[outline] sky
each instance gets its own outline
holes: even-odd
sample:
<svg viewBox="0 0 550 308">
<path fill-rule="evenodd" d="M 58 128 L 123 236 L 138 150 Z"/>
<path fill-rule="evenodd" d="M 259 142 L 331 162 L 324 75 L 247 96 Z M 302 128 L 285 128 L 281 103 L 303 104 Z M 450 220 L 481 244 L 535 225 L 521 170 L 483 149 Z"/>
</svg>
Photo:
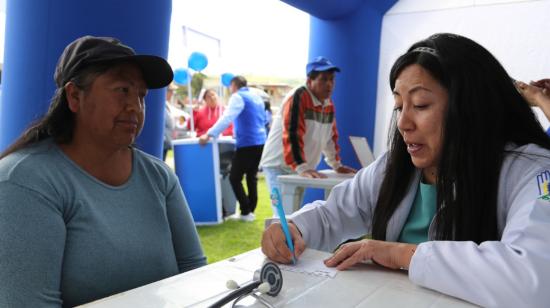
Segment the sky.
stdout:
<svg viewBox="0 0 550 308">
<path fill-rule="evenodd" d="M 309 41 L 309 15 L 278 0 L 173 0 L 170 42 L 168 60 L 174 68 L 187 67 L 187 59 L 190 52 L 197 51 L 205 53 L 210 63 L 204 71 L 207 74 L 219 74 L 227 72 L 235 74 L 303 78 L 305 74 Z M 187 37 L 188 47 L 184 43 L 183 26 L 190 28 Z M 212 37 L 219 39 L 221 48 L 217 47 L 216 39 L 206 39 Z M 196 32 L 204 33 L 208 36 L 199 36 Z"/>
<path fill-rule="evenodd" d="M 227 73 L 244 75 L 267 76 L 290 78 L 304 78 L 309 39 L 309 15 L 278 0 L 173 0 L 172 11 L 171 30 L 168 60 L 174 69 L 187 67 L 188 55 L 194 51 L 205 53 L 210 63 L 203 72 L 208 75 Z M 4 52 L 3 48 L 5 15 L 5 0 L 0 0 L 0 59 L 3 59 Z M 192 29 L 187 37 L 188 46 L 184 45 L 183 26 Z M 221 48 L 217 48 L 216 40 L 209 40 L 195 33 L 202 33 L 219 40 Z"/>
</svg>

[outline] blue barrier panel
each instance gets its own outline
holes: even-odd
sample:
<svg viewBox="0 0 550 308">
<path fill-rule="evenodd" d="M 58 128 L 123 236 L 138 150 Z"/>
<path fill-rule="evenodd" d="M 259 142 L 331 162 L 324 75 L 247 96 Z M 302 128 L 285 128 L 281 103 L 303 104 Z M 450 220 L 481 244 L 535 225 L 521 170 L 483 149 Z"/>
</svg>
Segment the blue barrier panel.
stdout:
<svg viewBox="0 0 550 308">
<path fill-rule="evenodd" d="M 196 225 L 213 224 L 222 223 L 222 197 L 227 199 L 225 201 L 227 214 L 232 214 L 235 210 L 235 199 L 231 189 L 222 196 L 222 175 L 220 169 L 220 147 L 225 151 L 232 151 L 235 141 L 232 139 L 225 139 L 213 140 L 203 146 L 198 144 L 198 138 L 173 140 L 174 156 L 176 173 L 178 177 L 193 216 Z M 221 146 L 226 144 L 233 145 L 233 147 Z M 225 161 L 225 155 L 221 156 Z"/>
</svg>

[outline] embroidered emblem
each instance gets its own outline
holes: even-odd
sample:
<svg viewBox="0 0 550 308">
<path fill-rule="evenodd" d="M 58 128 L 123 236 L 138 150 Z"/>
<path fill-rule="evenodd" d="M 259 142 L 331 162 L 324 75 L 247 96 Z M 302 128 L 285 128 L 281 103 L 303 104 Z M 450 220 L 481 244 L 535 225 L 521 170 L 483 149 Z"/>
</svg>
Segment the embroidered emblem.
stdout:
<svg viewBox="0 0 550 308">
<path fill-rule="evenodd" d="M 550 200 L 549 192 L 550 176 L 550 170 L 546 170 L 537 175 L 537 182 L 539 191 L 539 195 L 541 199 L 548 200 Z"/>
</svg>

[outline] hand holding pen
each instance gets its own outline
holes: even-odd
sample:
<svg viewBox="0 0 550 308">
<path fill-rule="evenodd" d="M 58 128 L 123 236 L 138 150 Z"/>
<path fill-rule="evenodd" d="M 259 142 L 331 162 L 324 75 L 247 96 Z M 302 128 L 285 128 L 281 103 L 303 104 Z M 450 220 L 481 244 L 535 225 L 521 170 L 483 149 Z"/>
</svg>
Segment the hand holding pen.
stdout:
<svg viewBox="0 0 550 308">
<path fill-rule="evenodd" d="M 283 219 L 280 223 L 274 223 L 267 227 L 262 236 L 262 252 L 270 259 L 276 262 L 285 264 L 292 263 L 302 254 L 305 249 L 305 243 L 297 227 L 291 222 L 287 222 L 287 230 L 291 238 L 288 244 L 283 225 Z M 292 245 L 294 249 L 294 253 L 292 253 L 291 249 Z M 284 214 L 279 216 L 284 218 Z M 276 198 L 280 203 L 280 199 Z"/>
<path fill-rule="evenodd" d="M 270 259 L 278 263 L 287 264 L 291 264 L 293 256 L 286 242 L 286 238 L 283 231 L 280 223 L 274 223 L 267 227 L 262 236 L 262 252 Z M 293 244 L 295 249 L 294 254 L 295 259 L 298 259 L 305 249 L 305 243 L 300 233 L 297 228 L 292 222 L 288 222 L 288 228 L 293 240 Z"/>
</svg>

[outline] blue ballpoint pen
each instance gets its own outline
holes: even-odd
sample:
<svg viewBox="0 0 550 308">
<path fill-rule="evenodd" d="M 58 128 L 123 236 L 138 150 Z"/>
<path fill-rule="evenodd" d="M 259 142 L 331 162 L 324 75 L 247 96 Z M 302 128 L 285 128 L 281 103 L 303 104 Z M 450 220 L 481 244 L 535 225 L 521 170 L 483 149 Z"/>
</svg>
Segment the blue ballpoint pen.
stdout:
<svg viewBox="0 0 550 308">
<path fill-rule="evenodd" d="M 294 253 L 294 248 L 291 235 L 288 226 L 286 219 L 284 210 L 282 206 L 281 197 L 278 189 L 275 186 L 272 190 L 271 199 L 272 203 L 277 209 L 278 215 L 280 219 L 281 226 L 286 238 L 287 244 L 292 254 L 292 263 L 296 265 L 296 261 Z"/>
</svg>

